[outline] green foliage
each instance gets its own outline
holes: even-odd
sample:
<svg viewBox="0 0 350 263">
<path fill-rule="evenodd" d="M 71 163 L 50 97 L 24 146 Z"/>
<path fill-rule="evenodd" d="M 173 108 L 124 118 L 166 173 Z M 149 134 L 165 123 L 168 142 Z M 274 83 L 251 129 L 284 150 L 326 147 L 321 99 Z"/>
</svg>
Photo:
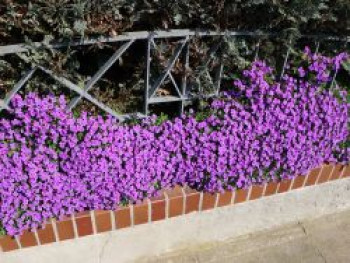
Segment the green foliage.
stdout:
<svg viewBox="0 0 350 263">
<path fill-rule="evenodd" d="M 292 0 L 288 1 L 280 0 L 250 0 L 246 1 L 208 0 L 182 0 L 178 1 L 170 0 L 100 0 L 96 1 L 86 0 L 39 0 L 25 1 L 3 0 L 0 4 L 0 42 L 5 43 L 22 41 L 26 37 L 32 40 L 43 40 L 45 36 L 49 35 L 56 39 L 64 39 L 98 34 L 113 35 L 126 31 L 178 28 L 247 29 L 281 30 L 294 28 L 306 32 L 322 32 L 346 34 L 350 7 L 349 0 Z"/>
<path fill-rule="evenodd" d="M 130 199 L 129 201 L 126 197 L 122 197 L 120 203 L 120 205 L 123 207 L 127 207 L 130 203 Z"/>
<path fill-rule="evenodd" d="M 157 118 L 155 122 L 155 125 L 159 125 L 158 126 L 165 122 L 165 121 L 169 120 L 169 119 L 168 115 L 167 115 L 163 113 L 162 113 L 158 116 L 157 117 Z"/>
<path fill-rule="evenodd" d="M 206 119 L 214 113 L 209 109 L 206 109 L 201 111 L 196 112 L 196 116 L 195 117 L 198 122 L 202 121 Z"/>
<path fill-rule="evenodd" d="M 69 47 L 65 49 L 55 50 L 46 45 L 51 42 L 77 40 L 84 38 L 102 36 L 115 36 L 127 31 L 154 30 L 163 30 L 181 28 L 197 29 L 269 31 L 280 32 L 281 43 L 265 39 L 261 45 L 261 57 L 269 59 L 272 66 L 280 65 L 276 58 L 282 58 L 290 39 L 296 39 L 301 33 L 310 34 L 330 34 L 349 35 L 350 1 L 346 0 L 272 0 L 250 0 L 246 1 L 230 0 L 87 0 L 33 0 L 29 1 L 15 0 L 0 0 L 0 45 L 25 42 L 33 47 L 28 53 L 4 57 L 0 57 L 0 97 L 2 98 L 20 78 L 22 73 L 31 66 L 40 65 L 47 68 L 81 86 L 90 78 L 118 47 L 110 45 L 99 44 L 83 48 Z M 106 74 L 94 87 L 90 92 L 96 98 L 118 112 L 126 113 L 141 111 L 144 82 L 144 47 L 133 45 L 131 50 L 110 70 L 121 74 Z M 187 74 L 191 83 L 188 86 L 194 94 L 200 89 L 212 93 L 214 73 L 218 66 L 218 59 L 211 61 L 209 66 L 212 75 L 203 74 L 201 67 L 206 58 L 206 53 L 215 41 L 199 41 L 193 38 L 190 59 L 191 69 L 185 68 L 183 63 L 177 63 L 172 72 L 175 79 L 180 83 L 183 73 Z M 254 57 L 256 39 L 230 38 L 226 37 L 217 54 L 217 58 L 221 56 L 224 63 L 223 87 L 231 85 L 231 76 L 227 74 L 243 69 Z M 163 70 L 176 45 L 167 41 L 158 44 L 161 52 L 154 52 L 151 70 L 152 76 L 158 76 Z M 45 76 L 37 75 L 27 86 L 27 90 L 59 94 L 62 87 Z M 90 106 L 85 101 L 79 104 L 77 111 L 86 110 L 97 113 L 98 109 Z M 31 44 L 37 41 L 44 41 L 44 47 L 39 50 Z M 71 99 L 75 94 L 65 89 L 64 94 Z"/>
<path fill-rule="evenodd" d="M 7 235 L 6 234 L 6 232 L 2 225 L 1 220 L 0 222 L 0 237 L 3 236 Z"/>
<path fill-rule="evenodd" d="M 155 185 L 153 185 L 156 190 L 160 190 L 161 188 L 161 183 L 162 182 L 158 181 L 153 184 Z"/>
</svg>

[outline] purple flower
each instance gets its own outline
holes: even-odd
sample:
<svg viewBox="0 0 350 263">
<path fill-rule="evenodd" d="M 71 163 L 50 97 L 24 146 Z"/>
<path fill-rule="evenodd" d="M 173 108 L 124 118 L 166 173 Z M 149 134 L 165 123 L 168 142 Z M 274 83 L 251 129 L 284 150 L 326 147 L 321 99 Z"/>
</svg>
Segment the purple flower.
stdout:
<svg viewBox="0 0 350 263">
<path fill-rule="evenodd" d="M 299 75 L 302 79 L 305 75 L 305 70 L 301 67 L 299 67 L 298 70 Z"/>
<path fill-rule="evenodd" d="M 119 123 L 111 117 L 92 116 L 84 112 L 77 119 L 67 110 L 65 97 L 39 96 L 32 92 L 25 97 L 14 96 L 9 116 L 0 120 L 0 222 L 10 236 L 20 234 L 27 229 L 36 229 L 51 218 L 59 218 L 80 211 L 95 209 L 116 209 L 119 205 L 134 202 L 158 195 L 161 188 L 170 188 L 179 184 L 210 192 L 219 192 L 247 187 L 253 183 L 290 178 L 298 174 L 302 174 L 324 162 L 349 162 L 349 148 L 344 147 L 349 139 L 349 106 L 346 101 L 347 93 L 343 91 L 339 92 L 341 98 L 334 97 L 331 92 L 319 89 L 329 78 L 330 69 L 338 68 L 347 55 L 339 55 L 335 58 L 322 57 L 306 49 L 307 66 L 298 68 L 298 77 L 288 73 L 278 82 L 265 62 L 257 61 L 243 72 L 241 79 L 234 81 L 235 91 L 229 91 L 213 101 L 207 109 L 209 117 L 199 119 L 194 111 L 156 126 L 156 116 L 144 119 L 140 124 L 129 126 Z"/>
</svg>

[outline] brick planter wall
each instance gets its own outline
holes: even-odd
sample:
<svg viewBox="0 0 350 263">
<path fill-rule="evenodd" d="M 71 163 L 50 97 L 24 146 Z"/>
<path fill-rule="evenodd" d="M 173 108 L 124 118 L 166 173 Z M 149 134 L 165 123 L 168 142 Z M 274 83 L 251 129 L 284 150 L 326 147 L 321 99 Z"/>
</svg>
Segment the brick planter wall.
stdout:
<svg viewBox="0 0 350 263">
<path fill-rule="evenodd" d="M 33 232 L 26 231 L 22 236 L 14 238 L 8 236 L 0 237 L 0 249 L 5 252 L 23 248 L 37 246 L 81 237 L 135 226 L 141 224 L 145 224 L 187 214 L 193 212 L 200 212 L 224 206 L 236 204 L 294 190 L 299 188 L 311 186 L 346 177 L 350 177 L 350 165 L 345 166 L 341 165 L 332 165 L 326 164 L 319 168 L 313 169 L 305 176 L 298 176 L 291 180 L 287 180 L 279 182 L 272 182 L 262 185 L 255 185 L 247 189 L 242 189 L 231 192 L 212 194 L 198 192 L 188 188 L 177 187 L 169 191 L 164 191 L 159 198 L 148 199 L 141 204 L 131 205 L 128 207 L 121 207 L 115 211 L 94 211 L 78 213 L 71 217 L 67 217 L 60 221 L 51 220 L 43 228 Z"/>
</svg>

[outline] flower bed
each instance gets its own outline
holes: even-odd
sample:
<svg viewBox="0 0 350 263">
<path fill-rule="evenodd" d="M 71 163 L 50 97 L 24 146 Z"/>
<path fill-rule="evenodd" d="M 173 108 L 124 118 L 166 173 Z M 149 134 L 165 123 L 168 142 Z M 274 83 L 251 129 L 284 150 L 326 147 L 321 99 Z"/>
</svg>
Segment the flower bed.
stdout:
<svg viewBox="0 0 350 263">
<path fill-rule="evenodd" d="M 275 79 L 273 70 L 261 61 L 254 62 L 249 69 L 243 72 L 242 78 L 236 80 L 233 90 L 214 100 L 206 110 L 195 114 L 191 112 L 171 121 L 161 121 L 154 116 L 132 125 L 120 124 L 110 117 L 94 116 L 83 113 L 77 117 L 67 111 L 64 96 L 58 99 L 51 96 L 42 97 L 32 93 L 24 98 L 17 96 L 12 101 L 12 110 L 0 122 L 0 152 L 3 157 L 0 161 L 0 221 L 5 232 L 10 236 L 19 235 L 26 229 L 35 230 L 51 218 L 61 219 L 74 213 L 89 210 L 114 210 L 119 206 L 158 196 L 161 189 L 168 189 L 180 185 L 186 185 L 193 189 L 213 193 L 247 188 L 254 184 L 261 184 L 269 181 L 290 180 L 296 175 L 303 174 L 325 162 L 349 163 L 348 130 L 348 117 L 349 105 L 346 101 L 347 93 L 335 85 L 334 92 L 324 88 L 331 78 L 330 70 L 339 68 L 341 61 L 347 57 L 343 53 L 332 59 L 315 55 L 306 50 L 306 60 L 296 68 L 293 64 L 280 81 Z"/>
<path fill-rule="evenodd" d="M 323 183 L 345 178 L 350 176 L 350 165 L 324 165 L 310 171 L 306 176 L 297 176 L 290 180 L 283 180 L 280 182 L 270 182 L 259 185 L 253 185 L 248 188 L 214 194 L 201 192 L 196 191 L 187 187 L 176 187 L 173 189 L 162 191 L 159 197 L 146 199 L 144 202 L 126 207 L 122 206 L 113 211 L 99 210 L 95 211 L 76 213 L 59 221 L 53 220 L 48 221 L 43 228 L 31 232 L 27 231 L 14 239 L 9 236 L 0 237 L 0 251 L 8 252 L 13 250 L 64 241 L 101 233 L 117 230 L 131 228 L 138 225 L 145 224 L 150 224 L 195 212 L 201 213 L 212 210 L 227 206 L 235 207 L 238 203 L 250 207 L 249 201 L 253 201 L 261 198 L 270 197 L 274 199 L 279 199 L 278 195 L 289 191 L 302 190 L 308 192 L 308 187 L 316 187 Z M 291 193 L 291 196 L 299 196 L 298 193 Z M 191 219 L 185 222 L 191 223 Z M 314 188 L 311 193 L 316 190 Z"/>
</svg>

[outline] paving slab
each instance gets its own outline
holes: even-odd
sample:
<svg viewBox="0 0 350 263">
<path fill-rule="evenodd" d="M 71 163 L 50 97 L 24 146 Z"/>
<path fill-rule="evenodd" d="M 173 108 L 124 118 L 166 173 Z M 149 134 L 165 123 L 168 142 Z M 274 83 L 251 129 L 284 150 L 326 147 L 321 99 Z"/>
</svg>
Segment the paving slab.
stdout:
<svg viewBox="0 0 350 263">
<path fill-rule="evenodd" d="M 286 225 L 237 238 L 227 240 L 223 242 L 208 243 L 203 245 L 173 252 L 168 254 L 161 255 L 156 258 L 149 258 L 138 261 L 138 263 L 176 263 L 180 262 L 187 263 L 233 263 L 237 262 L 242 263 L 294 263 L 298 262 L 309 263 L 346 263 L 350 262 L 350 210 L 339 213 L 325 216 L 316 219 L 303 221 L 297 223 Z"/>
</svg>

